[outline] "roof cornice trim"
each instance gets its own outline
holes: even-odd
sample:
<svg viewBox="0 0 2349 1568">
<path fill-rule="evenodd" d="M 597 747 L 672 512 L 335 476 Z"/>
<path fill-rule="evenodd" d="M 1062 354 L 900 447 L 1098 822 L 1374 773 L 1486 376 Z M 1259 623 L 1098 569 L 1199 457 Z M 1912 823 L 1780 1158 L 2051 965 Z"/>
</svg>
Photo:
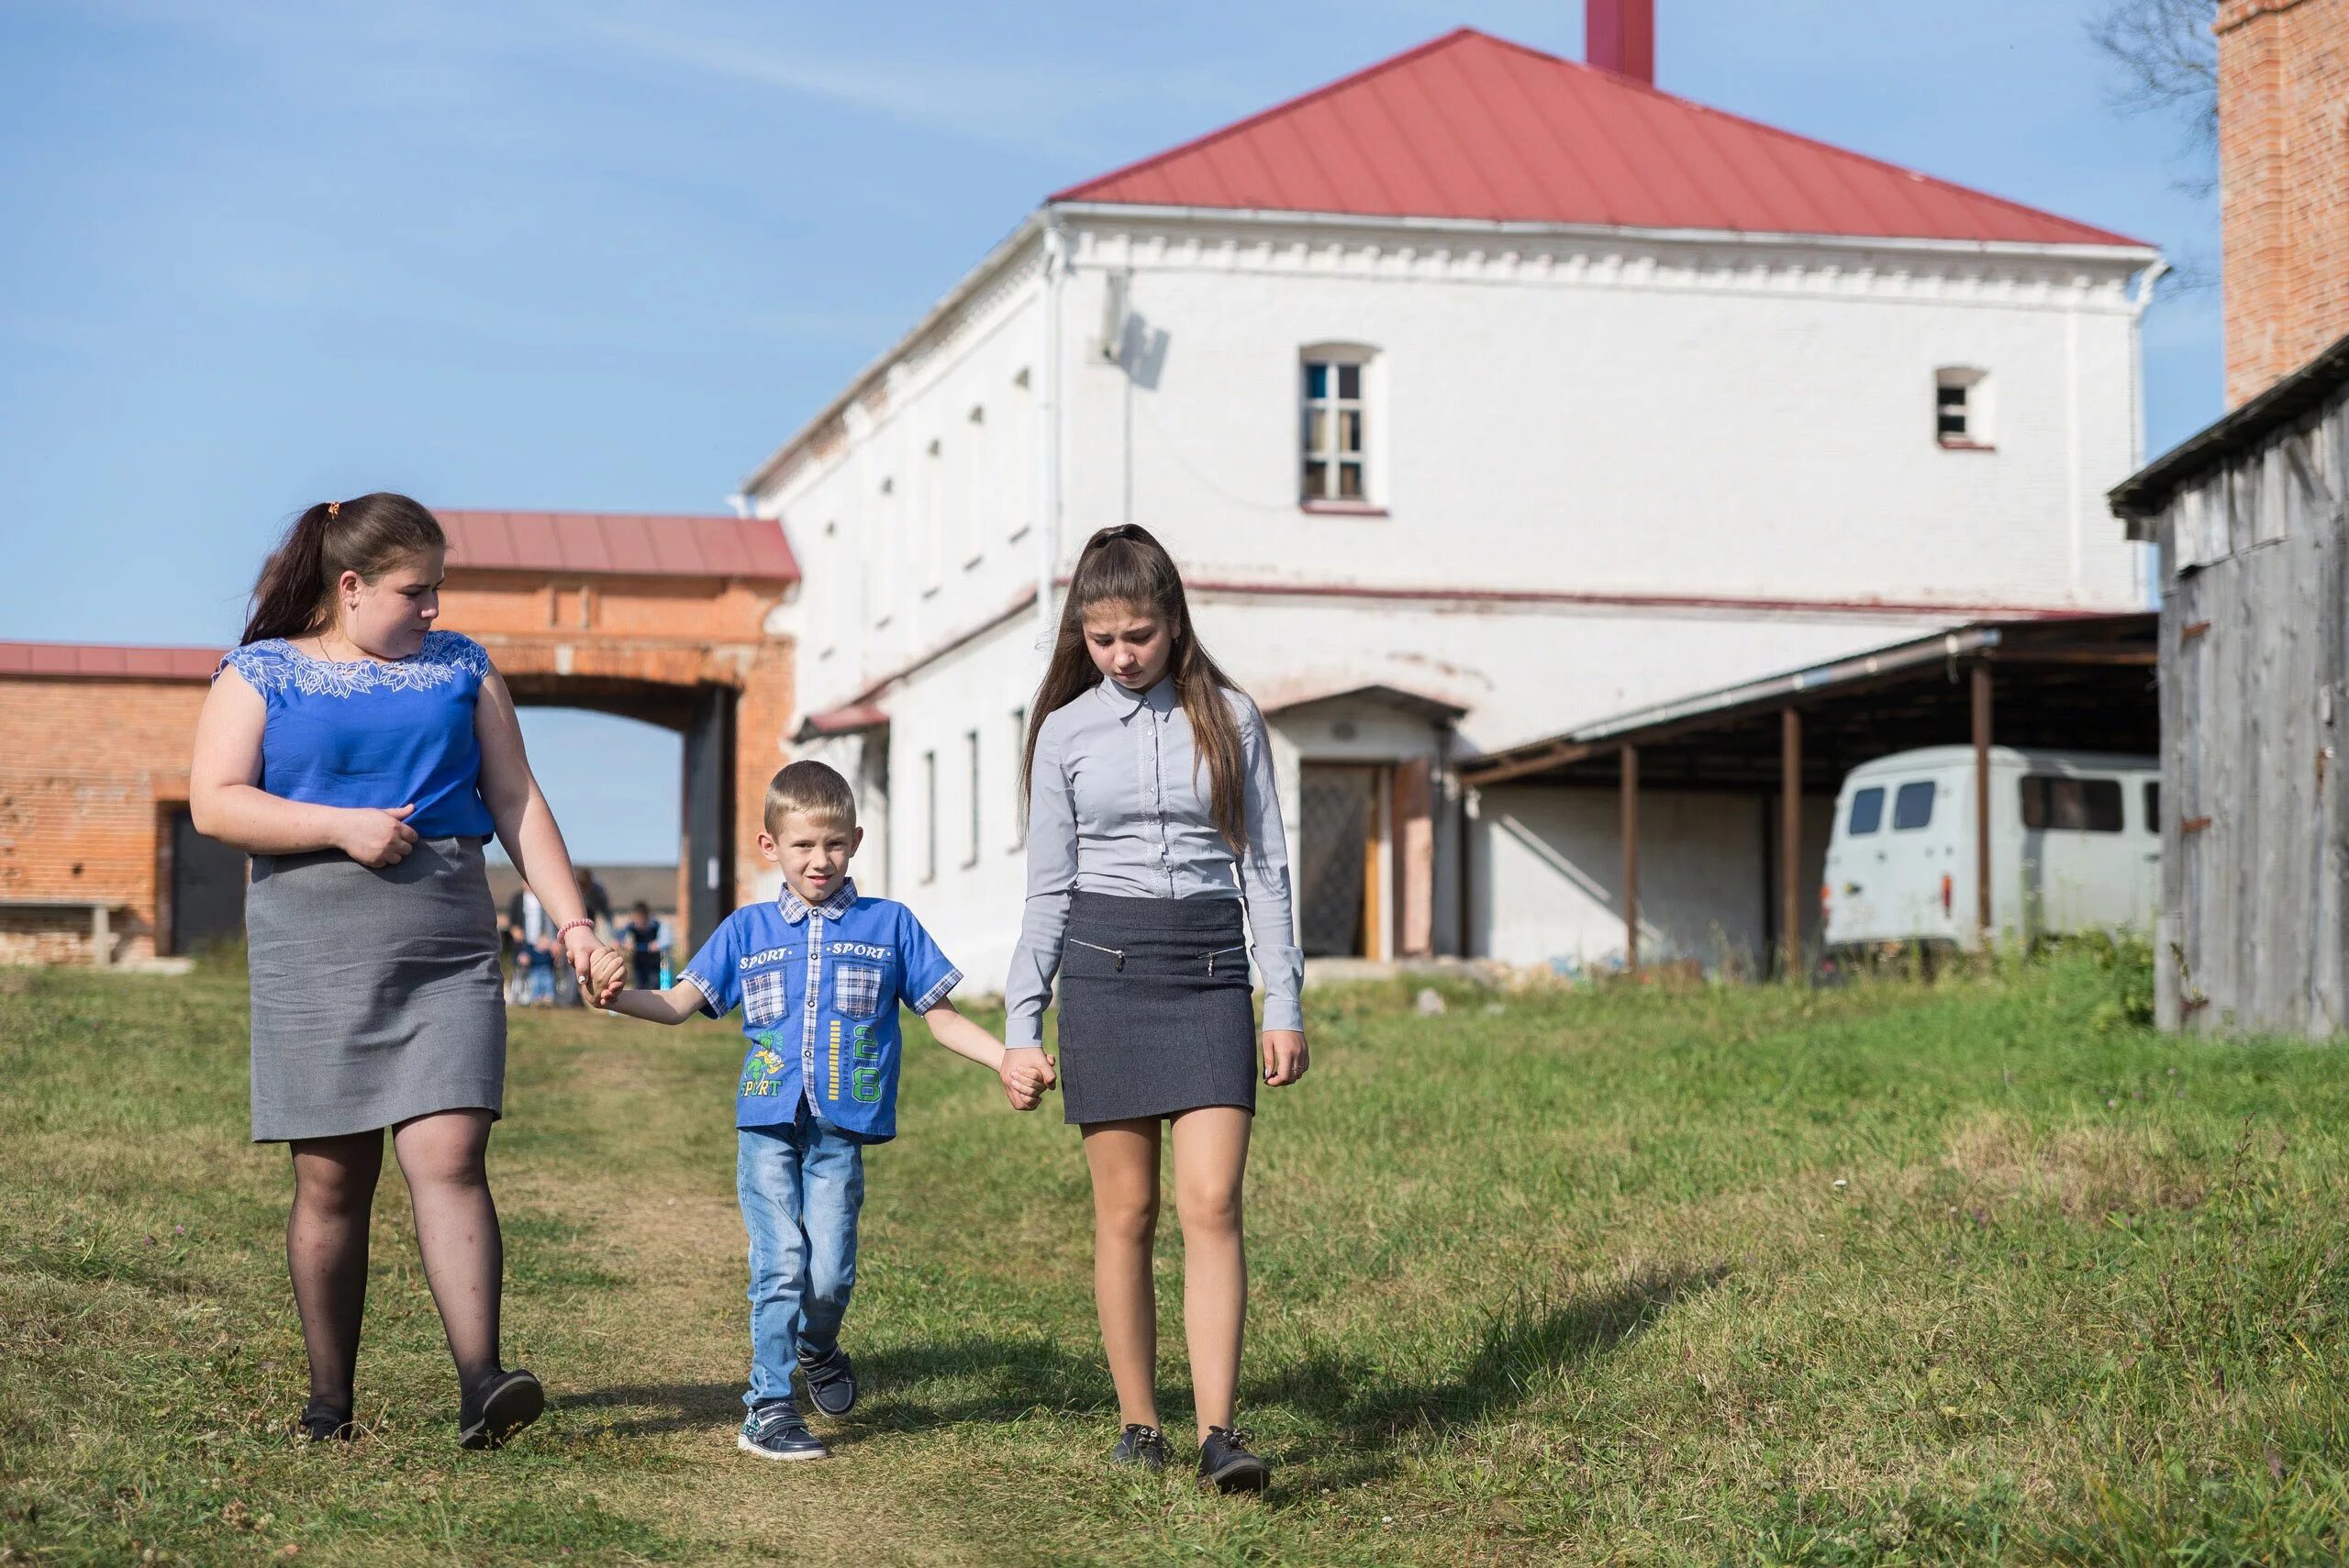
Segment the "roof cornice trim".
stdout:
<svg viewBox="0 0 2349 1568">
<path fill-rule="evenodd" d="M 2158 249 L 2142 244 L 2115 245 L 1637 227 L 1501 219 L 1486 219 L 1073 201 L 1051 203 L 1049 210 L 1072 219 L 1110 222 L 1283 227 L 1470 237 L 1548 238 L 1659 245 L 1748 245 L 1775 248 L 1907 252 L 1965 258 L 1999 257 L 2035 261 L 2073 261 L 2142 267 L 2160 258 Z"/>
</svg>

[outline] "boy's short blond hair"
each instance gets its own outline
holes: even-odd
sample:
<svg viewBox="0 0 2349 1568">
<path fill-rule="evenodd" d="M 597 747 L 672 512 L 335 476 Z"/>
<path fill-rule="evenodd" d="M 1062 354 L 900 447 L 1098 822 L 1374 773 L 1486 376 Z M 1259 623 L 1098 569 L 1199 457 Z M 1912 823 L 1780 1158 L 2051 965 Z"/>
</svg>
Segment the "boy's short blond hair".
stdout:
<svg viewBox="0 0 2349 1568">
<path fill-rule="evenodd" d="M 829 826 L 854 828 L 858 821 L 854 795 L 846 781 L 837 771 L 818 761 L 800 761 L 785 766 L 774 774 L 765 793 L 763 821 L 769 835 L 780 837 L 782 821 L 789 812 L 802 812 Z"/>
</svg>

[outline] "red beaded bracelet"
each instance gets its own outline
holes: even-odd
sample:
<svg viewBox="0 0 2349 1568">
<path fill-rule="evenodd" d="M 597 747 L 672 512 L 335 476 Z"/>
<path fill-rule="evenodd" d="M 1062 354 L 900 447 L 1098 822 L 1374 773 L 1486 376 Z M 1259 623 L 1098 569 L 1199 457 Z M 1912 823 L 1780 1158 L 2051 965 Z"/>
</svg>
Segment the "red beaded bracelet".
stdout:
<svg viewBox="0 0 2349 1568">
<path fill-rule="evenodd" d="M 584 928 L 593 931 L 594 922 L 592 918 L 582 917 L 562 923 L 556 931 L 554 940 L 560 944 L 570 929 L 576 928 Z"/>
</svg>

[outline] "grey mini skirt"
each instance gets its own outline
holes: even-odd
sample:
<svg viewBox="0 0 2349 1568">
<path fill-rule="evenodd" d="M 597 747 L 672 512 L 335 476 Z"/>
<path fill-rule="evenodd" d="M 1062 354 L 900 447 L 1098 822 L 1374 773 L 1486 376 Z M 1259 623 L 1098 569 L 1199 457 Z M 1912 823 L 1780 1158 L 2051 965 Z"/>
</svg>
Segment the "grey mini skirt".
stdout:
<svg viewBox="0 0 2349 1568">
<path fill-rule="evenodd" d="M 1066 1122 L 1076 1124 L 1161 1118 L 1204 1106 L 1233 1106 L 1254 1111 L 1258 1070 L 1253 1009 L 1241 903 L 1236 899 L 1158 900 L 1077 892 L 1072 897 L 1059 973 L 1059 1042 L 1061 1083 Z"/>
<path fill-rule="evenodd" d="M 481 840 L 471 838 L 421 839 L 397 865 L 370 870 L 337 851 L 253 858 L 246 910 L 251 1001 L 251 1137 L 256 1141 L 279 1141 L 362 1133 L 440 1110 L 477 1107 L 502 1113 L 507 1026 L 495 908 L 486 880 Z"/>
</svg>

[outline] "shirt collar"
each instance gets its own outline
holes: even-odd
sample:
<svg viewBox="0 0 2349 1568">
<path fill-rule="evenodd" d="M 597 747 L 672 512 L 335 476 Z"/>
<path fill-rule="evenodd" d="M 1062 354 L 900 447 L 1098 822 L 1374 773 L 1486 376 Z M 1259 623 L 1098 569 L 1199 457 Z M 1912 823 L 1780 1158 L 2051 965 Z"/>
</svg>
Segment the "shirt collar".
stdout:
<svg viewBox="0 0 2349 1568">
<path fill-rule="evenodd" d="M 1121 720 L 1129 718 L 1146 706 L 1163 715 L 1178 705 L 1174 676 L 1171 671 L 1145 692 L 1135 693 L 1108 676 L 1104 675 L 1096 691 Z"/>
<path fill-rule="evenodd" d="M 838 920 L 855 904 L 858 896 L 852 878 L 846 878 L 832 896 L 821 904 L 810 906 L 785 883 L 778 898 L 781 912 L 787 924 L 797 925 L 805 922 L 812 910 L 829 919 Z"/>
</svg>

